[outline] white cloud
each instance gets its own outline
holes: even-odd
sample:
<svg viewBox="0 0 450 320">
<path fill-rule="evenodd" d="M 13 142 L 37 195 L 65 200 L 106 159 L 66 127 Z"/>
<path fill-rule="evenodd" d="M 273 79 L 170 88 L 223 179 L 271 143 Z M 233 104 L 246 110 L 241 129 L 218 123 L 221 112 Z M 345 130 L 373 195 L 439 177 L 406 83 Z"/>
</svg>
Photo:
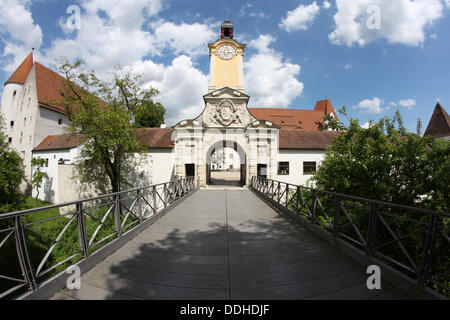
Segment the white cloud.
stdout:
<svg viewBox="0 0 450 320">
<path fill-rule="evenodd" d="M 350 64 L 345 64 L 344 67 L 344 69 L 348 70 L 352 68 L 354 66 Z"/>
<path fill-rule="evenodd" d="M 166 48 L 170 49 L 174 54 L 187 54 L 193 56 L 205 54 L 208 54 L 205 45 L 217 38 L 217 33 L 214 29 L 214 25 L 196 23 L 192 24 L 180 23 L 182 24 L 177 25 L 171 22 L 160 21 L 154 24 L 154 36 L 153 43 L 155 48 L 159 54 Z"/>
<path fill-rule="evenodd" d="M 144 22 L 146 17 L 154 16 L 158 14 L 162 7 L 161 0 L 129 0 L 125 1 L 121 0 L 83 0 L 82 3 L 83 8 L 91 15 L 96 15 L 101 11 L 105 12 L 112 21 L 119 27 L 124 30 L 132 30 L 141 27 Z"/>
<path fill-rule="evenodd" d="M 336 0 L 338 11 L 334 17 L 335 23 L 335 30 L 328 36 L 333 44 L 344 45 L 350 46 L 355 43 L 363 46 L 378 39 L 385 39 L 390 43 L 397 43 L 406 45 L 417 46 L 423 43 L 426 37 L 426 28 L 432 24 L 443 15 L 443 5 L 442 0 L 398 0 L 394 1 L 390 0 Z M 368 28 L 368 21 L 372 21 L 373 12 L 367 9 L 375 7 L 379 8 L 380 18 L 380 28 Z"/>
<path fill-rule="evenodd" d="M 329 1 L 325 0 L 323 3 L 323 6 L 321 6 L 325 9 L 329 9 L 331 7 L 331 3 Z"/>
<path fill-rule="evenodd" d="M 160 91 L 159 100 L 167 110 L 166 117 L 166 123 L 173 125 L 182 120 L 195 118 L 201 113 L 204 107 L 203 96 L 208 91 L 208 76 L 202 73 L 200 70 L 196 69 L 190 57 L 183 55 L 174 59 L 170 65 L 166 67 L 161 64 L 156 64 L 151 61 L 143 61 L 134 65 L 132 70 L 144 74 L 145 86 L 151 86 Z"/>
<path fill-rule="evenodd" d="M 413 108 L 416 104 L 416 101 L 413 99 L 405 99 L 407 100 L 403 100 L 399 101 L 399 105 L 408 109 L 412 109 L 412 106 Z"/>
<path fill-rule="evenodd" d="M 42 31 L 39 25 L 35 24 L 31 12 L 28 8 L 30 4 L 30 0 L 2 0 L 0 7 L 0 41 L 4 43 L 2 55 L 8 57 L 7 62 L 1 66 L 7 72 L 13 72 L 25 57 L 27 55 L 31 52 L 32 48 L 40 49 L 43 39 Z"/>
<path fill-rule="evenodd" d="M 361 127 L 365 129 L 369 129 L 371 127 L 371 123 L 370 122 L 366 122 L 366 123 L 361 126 Z"/>
<path fill-rule="evenodd" d="M 378 114 L 382 112 L 383 111 L 382 107 L 381 109 L 382 101 L 380 98 L 374 97 L 372 100 L 368 99 L 362 101 L 357 105 L 352 108 L 358 109 L 362 109 L 364 113 L 373 114 Z"/>
<path fill-rule="evenodd" d="M 449 9 L 450 9 L 450 0 L 444 0 L 445 2 L 446 8 Z"/>
<path fill-rule="evenodd" d="M 249 47 L 256 48 L 258 52 L 250 57 L 245 65 L 246 83 L 246 88 L 247 92 L 252 98 L 251 105 L 255 107 L 271 107 L 284 108 L 289 107 L 291 102 L 300 95 L 302 94 L 304 86 L 297 78 L 300 75 L 301 66 L 290 63 L 284 60 L 282 54 L 270 48 L 270 44 L 276 39 L 269 35 L 262 35 L 249 43 Z M 264 72 L 261 72 L 261 66 L 264 66 Z"/>
<path fill-rule="evenodd" d="M 395 106 L 399 105 L 395 102 L 390 102 L 390 104 L 389 105 L 393 107 L 397 107 Z"/>
<path fill-rule="evenodd" d="M 307 30 L 310 24 L 314 21 L 316 17 L 319 14 L 320 8 L 315 1 L 311 5 L 299 5 L 296 9 L 287 12 L 286 17 L 283 18 L 278 26 L 288 32 L 303 30 Z"/>
</svg>

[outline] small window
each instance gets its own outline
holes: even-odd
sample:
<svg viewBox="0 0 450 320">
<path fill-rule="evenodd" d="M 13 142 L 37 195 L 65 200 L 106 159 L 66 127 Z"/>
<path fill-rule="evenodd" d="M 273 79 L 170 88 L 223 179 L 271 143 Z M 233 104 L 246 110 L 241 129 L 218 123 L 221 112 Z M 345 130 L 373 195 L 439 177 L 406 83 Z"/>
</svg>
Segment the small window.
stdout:
<svg viewBox="0 0 450 320">
<path fill-rule="evenodd" d="M 304 175 L 308 175 L 313 174 L 316 172 L 316 162 L 304 162 L 303 165 L 303 171 Z"/>
<path fill-rule="evenodd" d="M 9 137 L 8 141 L 11 145 L 12 141 L 12 139 L 13 138 Z"/>
<path fill-rule="evenodd" d="M 10 123 L 10 127 L 13 128 L 15 123 L 16 122 L 12 121 Z"/>
<path fill-rule="evenodd" d="M 45 167 L 48 168 L 49 164 L 49 159 L 45 159 Z"/>
<path fill-rule="evenodd" d="M 13 96 L 15 97 L 17 93 L 16 89 L 15 91 L 14 89 Z"/>
<path fill-rule="evenodd" d="M 279 162 L 278 169 L 278 175 L 289 175 L 289 162 Z"/>
<path fill-rule="evenodd" d="M 26 126 L 26 122 L 27 118 L 25 116 L 24 121 L 24 126 Z"/>
<path fill-rule="evenodd" d="M 63 122 L 62 119 L 59 119 L 58 121 L 58 125 L 62 125 Z"/>
</svg>

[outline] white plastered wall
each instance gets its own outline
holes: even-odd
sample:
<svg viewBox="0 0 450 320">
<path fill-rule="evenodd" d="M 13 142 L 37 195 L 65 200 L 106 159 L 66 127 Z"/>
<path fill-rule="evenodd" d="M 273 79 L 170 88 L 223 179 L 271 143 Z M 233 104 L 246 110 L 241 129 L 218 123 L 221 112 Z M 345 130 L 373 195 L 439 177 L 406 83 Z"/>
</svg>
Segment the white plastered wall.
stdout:
<svg viewBox="0 0 450 320">
<path fill-rule="evenodd" d="M 313 150 L 291 149 L 280 149 L 278 156 L 278 162 L 284 162 L 289 162 L 289 175 L 278 175 L 276 180 L 287 183 L 295 185 L 312 186 L 312 182 L 310 180 L 312 177 L 312 175 L 305 175 L 303 171 L 303 162 L 316 162 L 317 168 L 320 165 L 324 158 L 325 150 Z M 278 169 L 278 163 L 277 164 Z"/>
</svg>

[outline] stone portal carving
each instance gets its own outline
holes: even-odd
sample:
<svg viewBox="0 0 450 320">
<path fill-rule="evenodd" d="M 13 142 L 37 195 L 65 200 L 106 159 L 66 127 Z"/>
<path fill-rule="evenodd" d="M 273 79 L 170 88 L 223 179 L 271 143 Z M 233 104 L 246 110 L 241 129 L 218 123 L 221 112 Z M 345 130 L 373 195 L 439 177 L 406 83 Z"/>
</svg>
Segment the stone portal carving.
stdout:
<svg viewBox="0 0 450 320">
<path fill-rule="evenodd" d="M 212 106 L 210 110 L 209 118 L 211 122 L 218 125 L 229 126 L 233 124 L 242 124 L 243 113 L 241 109 L 233 104 L 232 100 L 224 100 L 218 104 Z"/>
</svg>

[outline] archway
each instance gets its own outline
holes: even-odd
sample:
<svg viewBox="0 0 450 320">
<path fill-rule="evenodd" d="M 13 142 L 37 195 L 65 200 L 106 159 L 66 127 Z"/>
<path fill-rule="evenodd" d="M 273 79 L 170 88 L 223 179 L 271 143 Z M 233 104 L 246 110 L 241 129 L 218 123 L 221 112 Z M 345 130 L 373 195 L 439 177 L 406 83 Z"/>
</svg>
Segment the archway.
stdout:
<svg viewBox="0 0 450 320">
<path fill-rule="evenodd" d="M 235 185 L 246 186 L 246 154 L 243 148 L 236 142 L 224 140 L 216 143 L 209 148 L 206 155 L 206 185 Z"/>
</svg>

